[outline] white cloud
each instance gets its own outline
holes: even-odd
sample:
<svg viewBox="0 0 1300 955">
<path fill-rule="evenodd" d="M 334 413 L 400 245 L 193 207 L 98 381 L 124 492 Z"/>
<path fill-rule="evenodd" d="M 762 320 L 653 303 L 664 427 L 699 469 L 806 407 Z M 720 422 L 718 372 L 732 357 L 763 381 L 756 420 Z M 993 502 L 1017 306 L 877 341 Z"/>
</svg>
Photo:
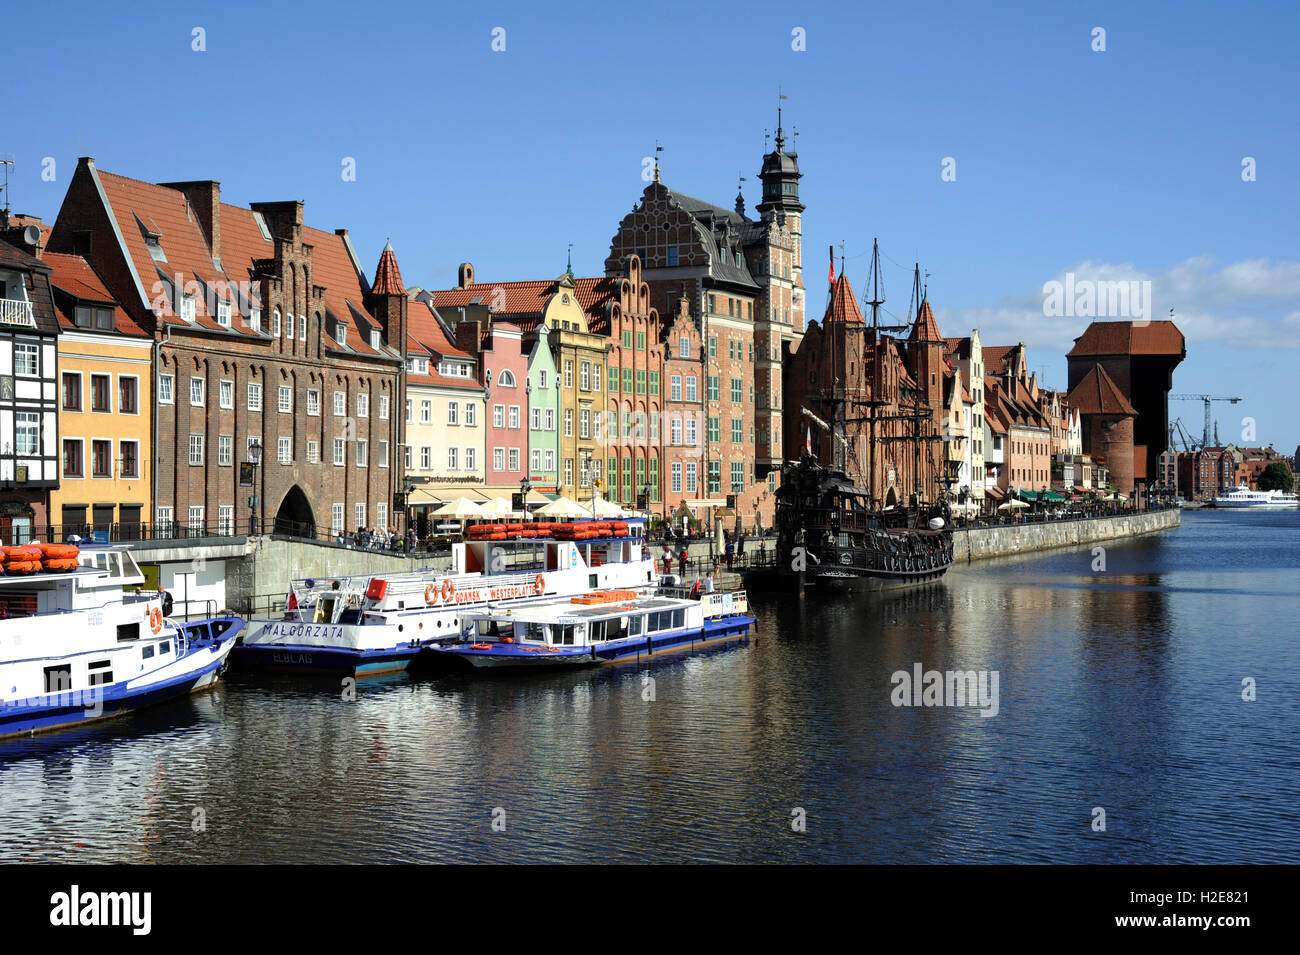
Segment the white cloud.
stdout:
<svg viewBox="0 0 1300 955">
<path fill-rule="evenodd" d="M 1216 270 L 1213 258 L 1200 255 L 1177 264 L 1162 274 L 1152 274 L 1132 265 L 1084 261 L 1043 280 L 1065 282 L 1066 273 L 1073 273 L 1074 282 L 1150 281 L 1151 289 L 1150 318 L 1163 320 L 1174 309 L 1174 320 L 1190 344 L 1215 343 L 1232 347 L 1293 350 L 1300 347 L 1300 263 L 1258 259 L 1235 262 Z M 1007 344 L 1023 341 L 1030 347 L 1058 355 L 1066 353 L 1091 320 L 1077 317 L 1049 317 L 1044 314 L 1044 294 L 1041 288 L 1009 297 L 994 306 L 943 309 L 937 317 L 945 335 L 963 335 L 977 327 L 985 344 Z"/>
</svg>

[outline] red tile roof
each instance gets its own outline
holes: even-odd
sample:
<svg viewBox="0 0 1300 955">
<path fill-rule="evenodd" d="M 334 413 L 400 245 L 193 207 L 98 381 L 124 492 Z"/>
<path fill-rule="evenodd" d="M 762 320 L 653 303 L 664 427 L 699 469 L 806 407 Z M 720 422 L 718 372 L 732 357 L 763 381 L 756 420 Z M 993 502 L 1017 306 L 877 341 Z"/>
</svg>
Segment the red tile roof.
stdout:
<svg viewBox="0 0 1300 955">
<path fill-rule="evenodd" d="M 1137 415 L 1137 412 L 1100 365 L 1094 365 L 1092 369 L 1070 392 L 1067 399 L 1070 406 L 1084 414 Z"/>
<path fill-rule="evenodd" d="M 985 371 L 991 374 L 1002 374 L 1005 370 L 1008 356 L 1018 349 L 1018 345 L 1011 346 L 983 346 L 982 355 Z"/>
<path fill-rule="evenodd" d="M 832 294 L 823 318 L 823 323 L 839 322 L 849 324 L 865 324 L 847 275 L 840 275 L 836 280 Z"/>
<path fill-rule="evenodd" d="M 136 335 L 146 335 L 144 331 L 119 304 L 90 264 L 80 255 L 45 252 L 41 260 L 51 269 L 51 285 L 77 300 L 114 305 L 114 316 L 115 330 L 123 334 Z M 60 326 L 66 328 L 75 328 L 75 312 L 68 314 L 75 306 L 67 308 L 58 307 Z"/>
<path fill-rule="evenodd" d="M 927 298 L 922 301 L 919 313 L 909 336 L 909 340 L 915 342 L 932 342 L 943 343 L 944 339 L 940 334 L 933 312 Z"/>
<path fill-rule="evenodd" d="M 1186 355 L 1185 339 L 1173 322 L 1162 320 L 1143 323 L 1128 321 L 1106 322 L 1093 322 L 1075 342 L 1067 357 L 1124 355 Z"/>
<path fill-rule="evenodd" d="M 390 244 L 386 244 L 378 263 L 374 281 L 371 288 L 372 295 L 406 295 L 406 290 L 402 281 L 395 254 Z"/>
</svg>

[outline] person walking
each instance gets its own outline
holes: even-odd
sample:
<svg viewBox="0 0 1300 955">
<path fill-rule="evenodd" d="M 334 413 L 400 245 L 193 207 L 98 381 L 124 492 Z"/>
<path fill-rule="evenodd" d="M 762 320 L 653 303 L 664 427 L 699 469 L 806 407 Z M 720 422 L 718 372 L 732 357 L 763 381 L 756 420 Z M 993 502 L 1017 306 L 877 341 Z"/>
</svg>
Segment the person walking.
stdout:
<svg viewBox="0 0 1300 955">
<path fill-rule="evenodd" d="M 704 581 L 703 590 L 704 594 L 711 594 L 715 592 L 715 579 L 713 571 L 710 571 L 707 575 Z"/>
<path fill-rule="evenodd" d="M 686 546 L 683 546 L 679 554 L 679 569 L 680 575 L 684 578 L 686 573 L 686 569 L 689 555 Z"/>
<path fill-rule="evenodd" d="M 732 570 L 734 561 L 735 549 L 734 543 L 729 537 L 726 542 L 725 553 L 726 561 L 728 570 Z"/>
</svg>

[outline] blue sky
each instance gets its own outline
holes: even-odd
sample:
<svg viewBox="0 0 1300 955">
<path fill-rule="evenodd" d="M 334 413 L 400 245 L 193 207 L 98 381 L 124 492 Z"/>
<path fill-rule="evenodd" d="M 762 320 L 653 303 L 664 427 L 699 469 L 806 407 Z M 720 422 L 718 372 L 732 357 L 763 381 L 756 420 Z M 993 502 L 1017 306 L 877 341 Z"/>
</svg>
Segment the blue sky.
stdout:
<svg viewBox="0 0 1300 955">
<path fill-rule="evenodd" d="M 752 210 L 765 130 L 774 127 L 778 83 L 786 94 L 786 126 L 799 130 L 806 273 L 813 313 L 824 305 L 825 248 L 845 242 L 849 279 L 863 292 L 872 237 L 882 241 L 889 310 L 906 311 L 912 261 L 919 255 L 942 332 L 956 336 L 978 326 L 987 344 L 1025 342 L 1050 386 L 1065 386 L 1065 352 L 1088 320 L 1044 315 L 1042 285 L 1054 279 L 1151 281 L 1151 318 L 1174 316 L 1188 338 L 1188 360 L 1175 372 L 1174 391 L 1243 396 L 1242 405 L 1215 407 L 1223 440 L 1240 440 L 1241 418 L 1255 418 L 1258 440 L 1291 454 L 1300 440 L 1292 380 L 1300 350 L 1300 122 L 1297 103 L 1300 6 L 1293 3 L 1057 3 L 884 5 L 698 4 L 311 4 L 231 3 L 19 6 L 5 13 L 13 54 L 5 82 L 9 110 L 0 149 L 14 158 L 11 207 L 53 220 L 78 156 L 92 155 L 101 169 L 152 181 L 216 178 L 230 203 L 301 198 L 312 226 L 349 229 L 368 270 L 391 237 L 407 283 L 436 288 L 454 284 L 457 263 L 473 260 L 479 281 L 550 277 L 562 272 L 569 243 L 578 274 L 600 274 L 615 227 L 643 190 L 642 161 L 660 142 L 665 183 L 729 208 L 741 174 Z M 1200 404 L 1174 402 L 1172 411 L 1199 432 Z M 345 156 L 356 159 L 356 181 L 340 176 Z M 1242 181 L 1243 158 L 1255 159 L 1256 180 Z M 955 159 L 955 180 L 940 179 L 944 158 Z M 55 159 L 55 181 L 41 179 L 44 158 Z M 505 28 L 505 51 L 491 49 L 496 27 Z M 1093 51 L 1095 27 L 1105 29 L 1105 52 Z M 193 29 L 203 29 L 206 51 L 193 51 Z M 796 27 L 804 31 L 806 50 L 792 49 Z"/>
</svg>

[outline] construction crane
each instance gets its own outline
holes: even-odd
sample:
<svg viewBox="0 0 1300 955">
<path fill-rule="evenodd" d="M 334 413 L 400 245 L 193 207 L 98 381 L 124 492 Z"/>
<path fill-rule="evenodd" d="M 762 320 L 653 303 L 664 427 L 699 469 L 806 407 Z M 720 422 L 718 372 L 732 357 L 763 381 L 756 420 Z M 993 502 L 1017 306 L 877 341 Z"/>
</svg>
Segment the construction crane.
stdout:
<svg viewBox="0 0 1300 955">
<path fill-rule="evenodd" d="M 1195 445 L 1188 434 L 1184 425 L 1179 417 L 1169 426 L 1169 440 L 1168 445 L 1170 449 L 1175 449 L 1174 440 L 1176 435 L 1181 439 L 1184 451 L 1190 453 L 1193 449 Z"/>
<path fill-rule="evenodd" d="M 1205 395 L 1196 395 L 1180 394 L 1168 396 L 1173 400 L 1189 400 L 1202 401 L 1204 405 L 1204 428 L 1201 448 L 1211 447 L 1212 422 L 1211 405 L 1216 401 L 1235 404 L 1242 401 L 1242 397 L 1224 397 Z"/>
</svg>

